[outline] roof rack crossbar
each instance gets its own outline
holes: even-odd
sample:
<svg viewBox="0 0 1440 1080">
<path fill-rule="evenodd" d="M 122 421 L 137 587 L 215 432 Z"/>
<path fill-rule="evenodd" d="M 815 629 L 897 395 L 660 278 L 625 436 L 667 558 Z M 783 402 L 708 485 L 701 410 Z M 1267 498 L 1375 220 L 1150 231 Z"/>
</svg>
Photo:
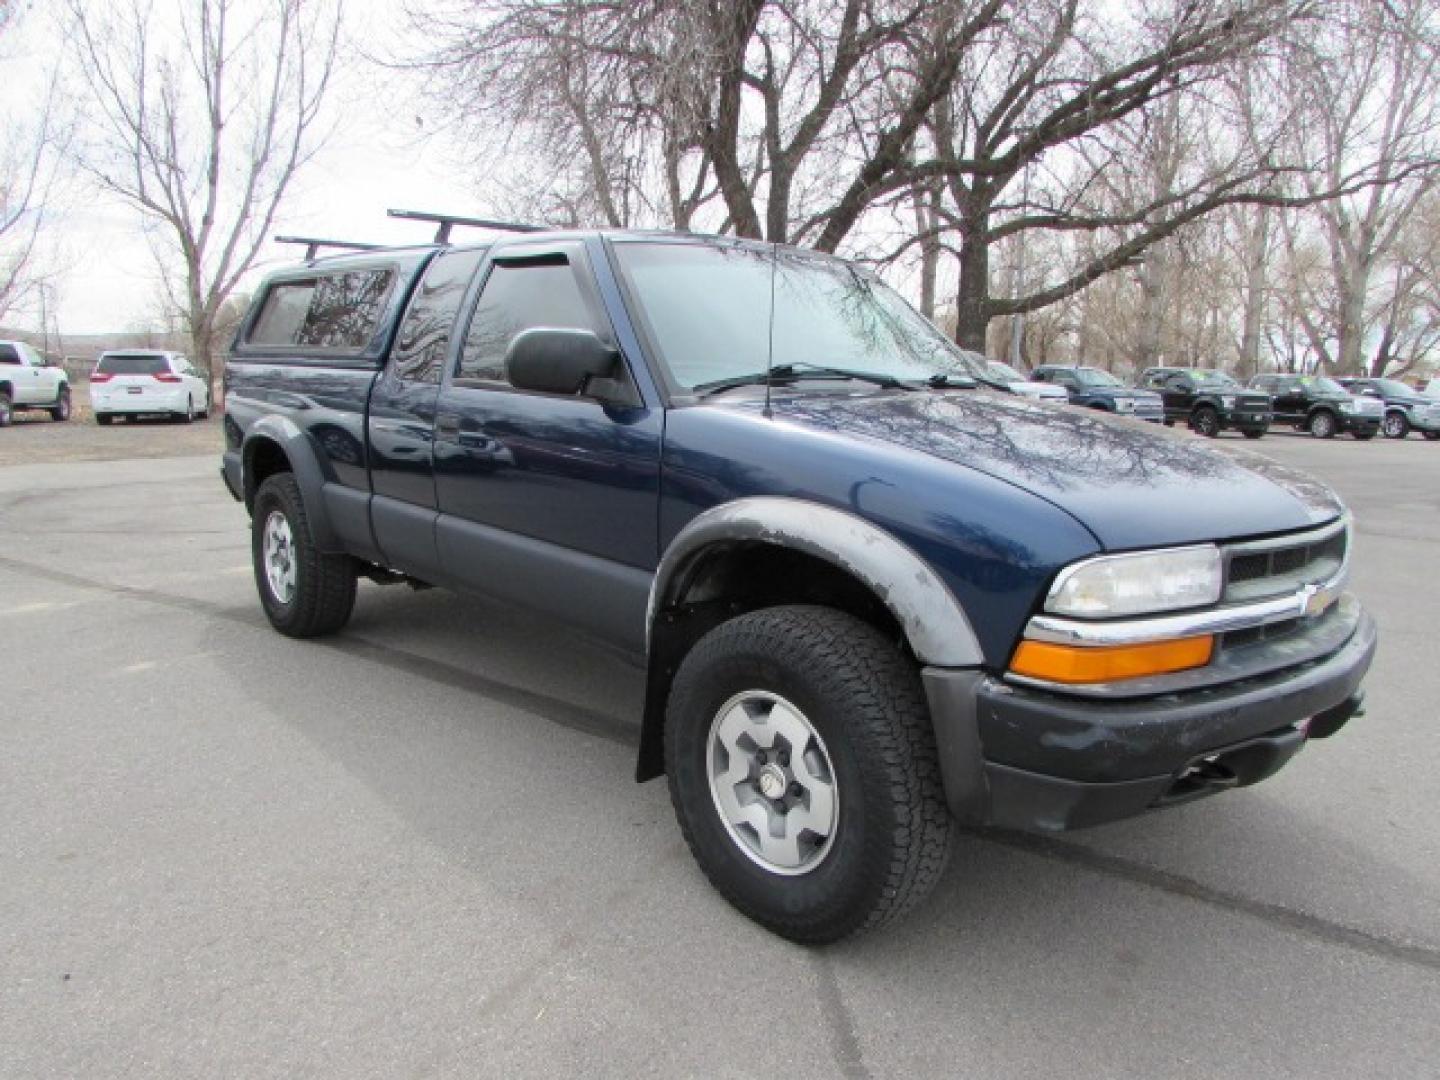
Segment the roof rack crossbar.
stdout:
<svg viewBox="0 0 1440 1080">
<path fill-rule="evenodd" d="M 438 225 L 434 240 L 438 244 L 448 243 L 452 227 L 456 225 L 507 232 L 528 233 L 544 231 L 542 226 L 421 211 L 394 209 L 390 209 L 387 214 L 393 218 L 431 222 Z"/>
<path fill-rule="evenodd" d="M 365 251 L 378 249 L 380 245 L 365 243 L 298 236 L 275 235 L 273 239 L 277 243 L 306 245 L 307 249 L 305 256 L 306 261 L 314 260 L 320 248 L 328 248 Z"/>
</svg>

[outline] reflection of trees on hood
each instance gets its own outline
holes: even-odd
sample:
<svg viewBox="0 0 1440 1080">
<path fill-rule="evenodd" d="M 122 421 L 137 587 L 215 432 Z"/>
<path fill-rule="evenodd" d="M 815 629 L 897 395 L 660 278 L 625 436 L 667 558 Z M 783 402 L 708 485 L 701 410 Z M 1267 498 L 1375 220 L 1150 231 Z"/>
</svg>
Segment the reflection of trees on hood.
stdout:
<svg viewBox="0 0 1440 1080">
<path fill-rule="evenodd" d="M 1141 422 L 1113 418 L 1092 410 L 1061 410 L 965 391 L 908 394 L 904 396 L 839 399 L 831 396 L 787 400 L 784 412 L 817 426 L 862 435 L 925 452 L 962 464 L 1002 463 L 1017 476 L 1026 476 L 1060 490 L 1083 487 L 1183 484 L 1188 480 L 1239 475 L 1241 467 L 1226 456 L 1162 431 L 1139 426 Z"/>
</svg>

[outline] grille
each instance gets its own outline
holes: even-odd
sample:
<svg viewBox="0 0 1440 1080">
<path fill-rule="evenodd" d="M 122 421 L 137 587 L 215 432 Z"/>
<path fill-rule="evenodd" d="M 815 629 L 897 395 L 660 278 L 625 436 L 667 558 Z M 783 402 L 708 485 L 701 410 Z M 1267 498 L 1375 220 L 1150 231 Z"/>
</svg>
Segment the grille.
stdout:
<svg viewBox="0 0 1440 1080">
<path fill-rule="evenodd" d="M 1293 593 L 1307 584 L 1326 582 L 1340 573 L 1345 564 L 1349 538 L 1348 528 L 1341 522 L 1326 528 L 1264 541 L 1233 545 L 1226 549 L 1227 562 L 1224 601 L 1230 603 L 1247 601 Z"/>
</svg>

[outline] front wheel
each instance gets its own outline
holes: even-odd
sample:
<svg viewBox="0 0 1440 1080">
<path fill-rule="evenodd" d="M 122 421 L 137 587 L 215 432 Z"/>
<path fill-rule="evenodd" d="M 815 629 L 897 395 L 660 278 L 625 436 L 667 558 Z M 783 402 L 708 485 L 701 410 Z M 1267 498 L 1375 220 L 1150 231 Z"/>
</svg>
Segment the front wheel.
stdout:
<svg viewBox="0 0 1440 1080">
<path fill-rule="evenodd" d="M 847 614 L 824 607 L 788 606 L 760 610 L 728 620 L 699 640 L 675 676 L 666 715 L 666 763 L 672 801 L 691 852 L 715 888 L 740 911 L 782 937 L 808 944 L 825 943 L 890 921 L 920 902 L 937 882 L 949 855 L 951 829 L 930 722 L 915 665 L 876 629 Z"/>
<path fill-rule="evenodd" d="M 1196 410 L 1192 420 L 1192 428 L 1199 434 L 1208 438 L 1216 438 L 1220 431 L 1220 423 L 1218 415 L 1214 408 L 1206 406 Z"/>
<path fill-rule="evenodd" d="M 1311 435 L 1317 438 L 1324 439 L 1332 438 L 1336 433 L 1338 425 L 1334 414 L 1326 410 L 1319 410 L 1310 417 L 1308 428 Z"/>
<path fill-rule="evenodd" d="M 356 569 L 348 556 L 324 554 L 315 548 L 301 491 L 292 474 L 284 471 L 265 479 L 255 497 L 252 524 L 252 559 L 258 589 L 267 618 L 279 632 L 300 639 L 338 631 L 349 619 L 356 596 Z"/>
<path fill-rule="evenodd" d="M 0 428 L 7 427 L 12 424 L 14 415 L 12 398 L 9 392 L 0 390 Z"/>
<path fill-rule="evenodd" d="M 70 390 L 68 386 L 62 386 L 57 395 L 56 404 L 48 410 L 53 420 L 59 422 L 64 422 L 70 420 L 72 411 Z"/>
<path fill-rule="evenodd" d="M 1408 419 L 1402 412 L 1391 412 L 1385 416 L 1382 426 L 1383 433 L 1387 438 L 1396 439 L 1403 439 L 1410 433 L 1410 426 Z"/>
</svg>

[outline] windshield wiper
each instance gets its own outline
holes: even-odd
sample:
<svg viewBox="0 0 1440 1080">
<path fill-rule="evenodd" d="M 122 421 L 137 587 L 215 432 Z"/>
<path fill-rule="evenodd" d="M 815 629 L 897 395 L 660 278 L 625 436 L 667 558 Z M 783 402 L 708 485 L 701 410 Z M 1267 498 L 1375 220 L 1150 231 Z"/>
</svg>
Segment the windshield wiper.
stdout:
<svg viewBox="0 0 1440 1080">
<path fill-rule="evenodd" d="M 883 374 L 838 368 L 800 362 L 778 364 L 768 370 L 701 383 L 692 388 L 692 392 L 704 396 L 743 386 L 772 384 L 807 379 L 848 379 L 868 382 L 886 388 L 910 388 L 897 377 Z"/>
</svg>

